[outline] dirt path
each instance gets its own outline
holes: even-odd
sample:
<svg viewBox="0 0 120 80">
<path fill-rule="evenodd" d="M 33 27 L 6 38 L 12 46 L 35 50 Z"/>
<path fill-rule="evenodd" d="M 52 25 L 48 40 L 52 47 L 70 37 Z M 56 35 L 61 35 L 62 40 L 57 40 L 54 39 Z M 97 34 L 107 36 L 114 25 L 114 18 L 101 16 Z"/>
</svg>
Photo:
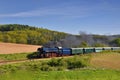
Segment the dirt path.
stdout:
<svg viewBox="0 0 120 80">
<path fill-rule="evenodd" d="M 1 43 L 0 41 L 0 54 L 9 54 L 13 53 L 11 54 L 16 53 L 30 52 L 35 52 L 37 49 L 38 48 L 41 46 L 33 45 L 29 45 L 21 44 L 7 43 Z"/>
<path fill-rule="evenodd" d="M 31 59 L 21 60 L 17 60 L 5 61 L 0 61 L 0 65 L 4 65 L 11 64 L 20 63 L 24 62 L 37 61 L 46 60 L 50 60 L 52 58 L 44 58 L 42 59 Z"/>
<path fill-rule="evenodd" d="M 29 61 L 30 60 L 13 60 L 11 61 L 0 61 L 0 65 L 11 64 L 16 63 Z"/>
</svg>

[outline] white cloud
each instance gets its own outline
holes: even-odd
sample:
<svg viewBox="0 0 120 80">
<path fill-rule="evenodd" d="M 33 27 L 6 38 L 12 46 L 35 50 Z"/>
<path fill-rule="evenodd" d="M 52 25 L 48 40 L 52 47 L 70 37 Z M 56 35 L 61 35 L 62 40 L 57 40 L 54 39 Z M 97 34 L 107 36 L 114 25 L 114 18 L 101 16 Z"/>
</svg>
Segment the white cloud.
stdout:
<svg viewBox="0 0 120 80">
<path fill-rule="evenodd" d="M 92 15 L 94 15 L 95 12 L 99 13 L 100 11 L 104 11 L 112 9 L 111 8 L 108 4 L 107 6 L 103 4 L 98 4 L 100 5 L 75 5 L 71 6 L 73 5 L 68 6 L 64 6 L 60 7 L 62 6 L 57 6 L 46 8 L 42 8 L 35 10 L 28 11 L 24 12 L 13 13 L 9 14 L 0 14 L 0 17 L 4 17 L 2 18 L 7 17 L 34 17 L 49 16 L 53 16 L 68 17 L 66 18 L 70 17 L 74 17 L 77 18 L 82 17 L 86 17 Z"/>
<path fill-rule="evenodd" d="M 55 16 L 53 15 L 57 16 L 70 17 L 81 17 L 87 14 L 85 13 L 88 13 L 88 10 L 84 8 L 83 10 L 83 8 L 75 7 L 63 7 L 61 8 L 46 8 L 35 10 L 28 11 L 24 12 L 13 13 L 9 14 L 0 14 L 0 17 L 33 17 L 38 16 L 36 17 L 45 16 Z"/>
</svg>

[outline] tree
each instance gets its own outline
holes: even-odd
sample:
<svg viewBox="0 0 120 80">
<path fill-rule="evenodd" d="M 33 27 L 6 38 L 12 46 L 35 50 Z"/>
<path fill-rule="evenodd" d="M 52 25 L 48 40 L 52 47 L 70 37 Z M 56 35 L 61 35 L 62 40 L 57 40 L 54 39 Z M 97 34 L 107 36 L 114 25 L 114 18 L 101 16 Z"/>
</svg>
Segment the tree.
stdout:
<svg viewBox="0 0 120 80">
<path fill-rule="evenodd" d="M 96 43 L 92 45 L 94 46 L 92 47 L 106 47 L 107 45 L 100 43 Z"/>
<path fill-rule="evenodd" d="M 11 41 L 11 37 L 8 35 L 4 35 L 3 37 L 3 41 L 6 42 L 10 42 Z"/>
<path fill-rule="evenodd" d="M 80 47 L 88 47 L 88 46 L 87 42 L 83 41 L 82 43 L 81 41 Z"/>
<path fill-rule="evenodd" d="M 117 46 L 120 47 L 120 38 L 117 38 L 110 42 L 110 44 L 112 44 L 113 46 Z"/>
<path fill-rule="evenodd" d="M 0 41 L 3 41 L 3 36 L 0 32 Z"/>
</svg>

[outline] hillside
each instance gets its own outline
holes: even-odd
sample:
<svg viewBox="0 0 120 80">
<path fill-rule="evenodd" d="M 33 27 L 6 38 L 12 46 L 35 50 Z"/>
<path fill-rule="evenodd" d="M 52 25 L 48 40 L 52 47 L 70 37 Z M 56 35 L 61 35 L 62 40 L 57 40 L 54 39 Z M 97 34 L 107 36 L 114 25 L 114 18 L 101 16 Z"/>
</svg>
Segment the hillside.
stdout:
<svg viewBox="0 0 120 80">
<path fill-rule="evenodd" d="M 0 25 L 0 41 L 3 42 L 17 43 L 28 44 L 41 45 L 45 44 L 50 41 L 53 41 L 61 39 L 65 37 L 66 35 L 66 33 L 54 31 L 42 28 L 35 27 L 26 25 L 16 24 L 7 24 L 5 25 Z"/>
<path fill-rule="evenodd" d="M 36 51 L 38 47 L 39 47 L 41 46 L 31 45 L 20 44 L 6 43 L 1 43 L 0 41 L 0 54 L 4 54 L 17 53 L 30 52 L 35 52 Z"/>
</svg>

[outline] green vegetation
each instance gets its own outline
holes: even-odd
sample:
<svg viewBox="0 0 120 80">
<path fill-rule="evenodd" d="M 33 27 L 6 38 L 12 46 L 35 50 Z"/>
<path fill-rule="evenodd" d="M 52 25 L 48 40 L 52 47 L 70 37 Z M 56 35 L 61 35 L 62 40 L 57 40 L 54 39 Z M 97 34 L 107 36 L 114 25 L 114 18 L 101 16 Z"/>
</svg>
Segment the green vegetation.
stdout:
<svg viewBox="0 0 120 80">
<path fill-rule="evenodd" d="M 9 24 L 7 25 L 0 25 L 0 41 L 3 42 L 19 43 L 28 44 L 33 44 L 37 45 L 35 44 L 40 45 L 45 44 L 50 41 L 58 40 L 63 38 L 67 35 L 65 33 L 61 32 L 53 31 L 46 29 L 41 28 L 33 27 L 26 25 L 13 24 Z"/>
<path fill-rule="evenodd" d="M 99 53 L 102 54 L 119 54 L 120 52 L 120 50 L 110 51 L 112 50 L 105 50 Z"/>
<path fill-rule="evenodd" d="M 61 76 L 62 78 L 63 74 L 61 73 L 63 73 L 70 70 L 83 68 L 88 66 L 89 62 L 88 63 L 89 59 L 89 56 L 85 57 L 87 56 L 82 56 L 81 59 L 78 59 L 78 56 L 70 58 L 66 58 L 54 59 L 54 58 L 50 60 L 45 60 L 47 61 L 43 60 L 37 61 L 32 60 L 32 61 L 25 63 L 27 62 L 14 64 L 5 65 L 1 65 L 0 68 L 0 79 L 3 80 L 8 80 L 6 79 L 13 80 L 34 80 L 43 79 L 41 80 L 46 79 L 44 80 L 50 79 L 48 80 L 52 79 L 56 79 L 57 77 L 60 79 L 61 79 L 60 76 Z M 69 73 L 65 73 L 65 75 L 64 74 L 64 78 L 68 79 L 67 78 L 67 77 L 66 78 L 65 76 L 71 76 Z M 74 74 L 75 73 L 70 71 L 72 75 L 73 74 L 74 76 Z M 60 75 L 59 78 L 57 74 L 57 73 Z M 71 79 L 75 78 L 74 77 L 73 75 Z"/>
<path fill-rule="evenodd" d="M 78 57 L 74 56 L 76 57 L 64 58 L 54 59 L 54 58 L 50 60 L 41 60 L 35 61 L 33 60 L 26 63 L 26 62 L 15 64 L 6 65 L 0 66 L 0 72 L 1 70 L 0 74 L 5 73 L 6 73 L 6 71 L 10 72 L 12 71 L 16 71 L 17 69 L 24 70 L 30 70 L 37 71 L 35 70 L 44 71 L 55 71 L 64 70 L 68 69 L 67 70 L 83 68 L 89 66 L 90 56 L 78 56 L 80 57 L 76 56 Z"/>
<path fill-rule="evenodd" d="M 5 74 L 0 75 L 0 79 L 3 80 L 119 80 L 120 78 L 120 71 L 112 70 L 86 70 L 70 71 L 51 71 L 47 72 L 35 71 L 30 71 L 22 70 L 24 71 L 19 70 L 19 71 L 13 73 L 13 72 Z"/>
<path fill-rule="evenodd" d="M 56 58 L 49 59 L 39 60 L 36 61 L 32 60 L 28 62 L 16 63 L 17 64 L 1 65 L 0 68 L 0 79 L 3 80 L 57 80 L 55 79 L 60 80 L 119 80 L 120 78 L 120 70 L 111 70 L 99 68 L 95 68 L 91 66 L 90 62 L 93 57 L 92 56 L 94 55 L 88 54 L 84 55 L 75 55 L 74 57 L 60 58 L 56 59 Z M 102 52 L 102 54 L 95 54 L 96 56 L 103 55 L 104 52 Z M 33 55 L 29 53 L 29 56 Z M 103 56 L 104 58 L 105 56 L 105 55 Z M 22 55 L 25 53 L 21 54 Z M 111 57 L 110 59 L 112 59 Z"/>
<path fill-rule="evenodd" d="M 90 56 L 74 56 L 73 58 L 69 58 L 65 59 L 64 58 L 58 59 L 54 59 L 54 58 L 49 61 L 45 63 L 42 63 L 42 65 L 41 70 L 44 71 L 50 71 L 57 70 L 61 70 L 70 69 L 68 70 L 74 69 L 83 68 L 89 66 L 90 62 Z"/>
<path fill-rule="evenodd" d="M 107 45 L 100 43 L 96 43 L 92 46 L 95 47 L 107 47 Z"/>
<path fill-rule="evenodd" d="M 88 47 L 88 46 L 87 42 L 83 41 L 83 43 L 82 41 L 79 47 Z"/>
<path fill-rule="evenodd" d="M 118 38 L 114 39 L 112 42 L 111 40 L 111 44 L 115 45 L 116 46 L 120 47 L 120 38 Z"/>
<path fill-rule="evenodd" d="M 9 54 L 0 54 L 0 60 L 4 61 L 15 60 L 23 60 L 27 59 L 36 58 L 37 57 L 37 53 L 36 52 L 32 52 L 30 53 L 23 53 Z"/>
</svg>

